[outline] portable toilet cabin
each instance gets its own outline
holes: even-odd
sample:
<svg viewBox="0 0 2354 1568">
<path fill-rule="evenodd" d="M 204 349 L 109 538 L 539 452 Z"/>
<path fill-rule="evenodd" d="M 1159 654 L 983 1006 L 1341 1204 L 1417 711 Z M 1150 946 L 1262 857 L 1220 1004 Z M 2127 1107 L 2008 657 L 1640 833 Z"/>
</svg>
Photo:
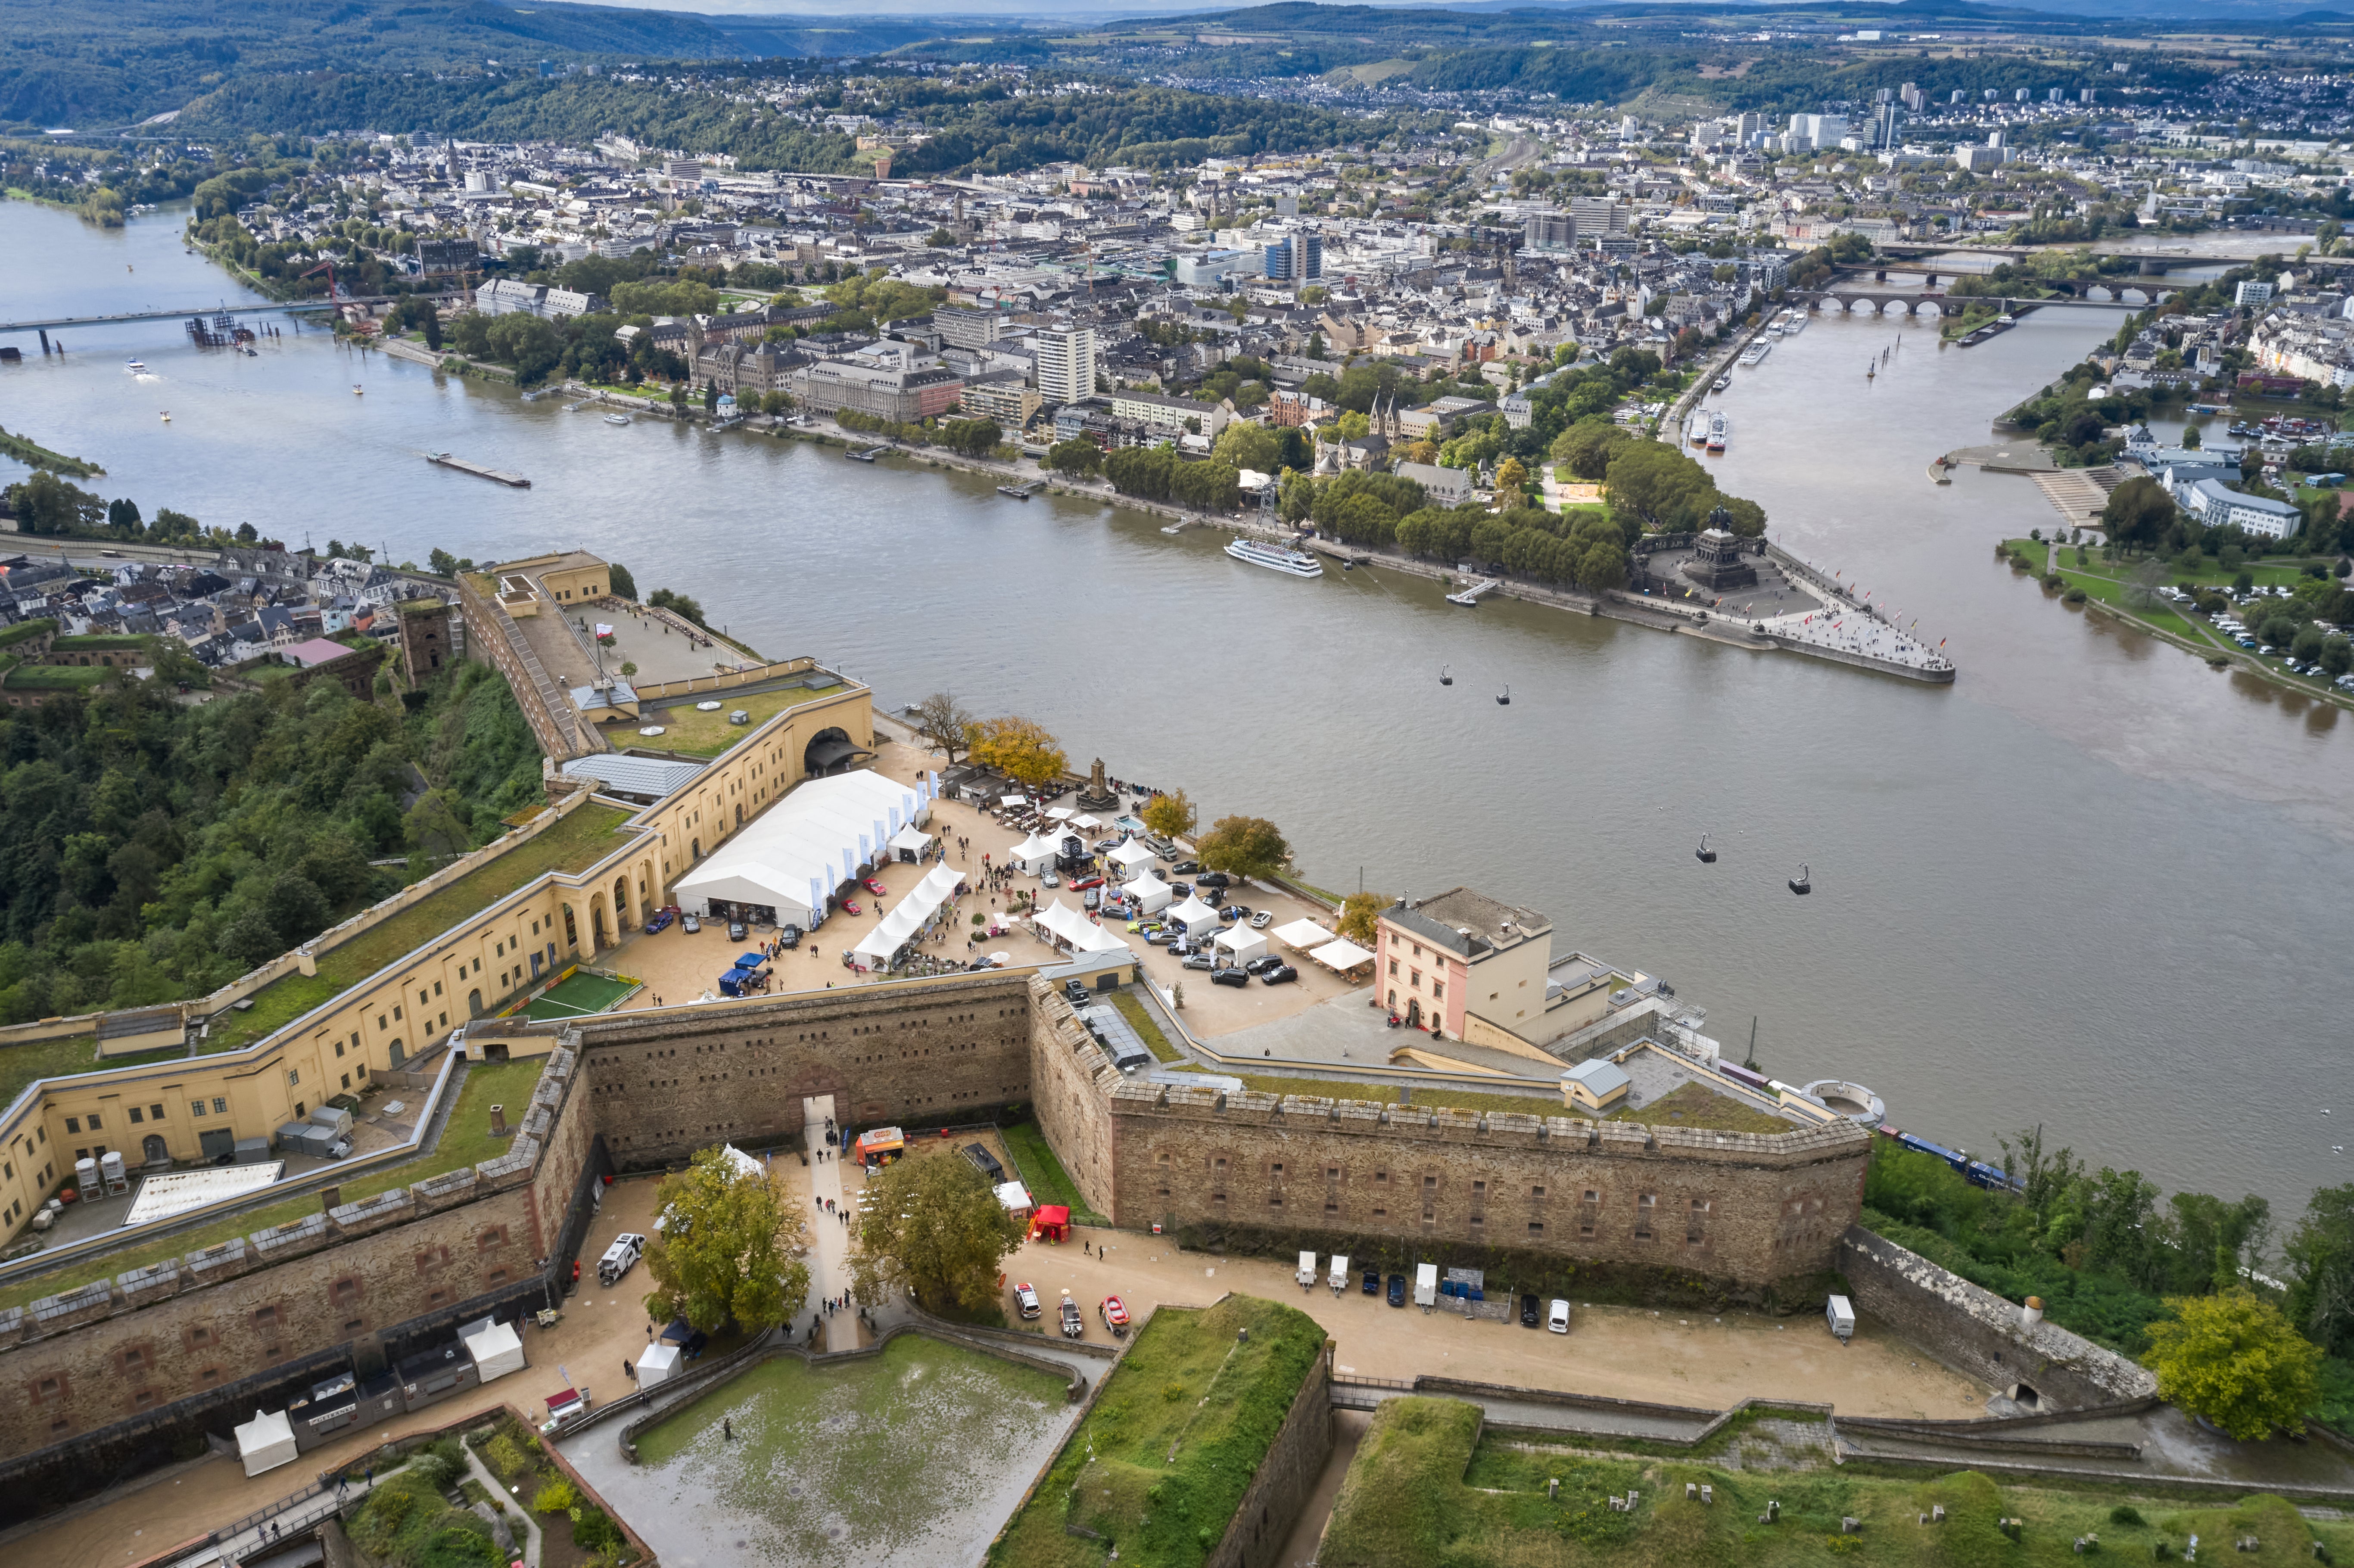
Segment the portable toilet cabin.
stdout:
<svg viewBox="0 0 2354 1568">
<path fill-rule="evenodd" d="M 1415 1303 L 1427 1310 L 1435 1305 L 1437 1296 L 1437 1267 L 1435 1264 L 1426 1263 L 1417 1266 L 1414 1295 Z"/>
<path fill-rule="evenodd" d="M 1329 1283 L 1333 1293 L 1337 1297 L 1344 1294 L 1350 1282 L 1350 1257 L 1346 1255 L 1334 1254 L 1331 1258 Z"/>
<path fill-rule="evenodd" d="M 663 1340 L 649 1345 L 637 1362 L 637 1385 L 642 1392 L 652 1388 L 679 1375 L 682 1363 L 681 1347 Z"/>
<path fill-rule="evenodd" d="M 1299 1251 L 1296 1279 L 1303 1289 L 1311 1288 L 1317 1278 L 1316 1254 L 1312 1249 Z"/>
<path fill-rule="evenodd" d="M 1830 1330 L 1838 1340 L 1844 1343 L 1851 1340 L 1855 1330 L 1855 1315 L 1849 1298 L 1841 1295 L 1831 1295 L 1828 1300 L 1826 1317 Z"/>
</svg>

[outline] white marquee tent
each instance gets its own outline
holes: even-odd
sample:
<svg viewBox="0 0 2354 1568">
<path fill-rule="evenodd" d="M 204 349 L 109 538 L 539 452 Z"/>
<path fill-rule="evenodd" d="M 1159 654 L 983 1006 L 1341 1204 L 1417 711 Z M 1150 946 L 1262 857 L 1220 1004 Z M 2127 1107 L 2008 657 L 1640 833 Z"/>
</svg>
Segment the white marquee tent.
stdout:
<svg viewBox="0 0 2354 1568">
<path fill-rule="evenodd" d="M 1124 870 L 1133 871 L 1139 868 L 1150 866 L 1158 858 L 1152 851 L 1137 840 L 1129 839 L 1109 853 L 1107 858 Z"/>
<path fill-rule="evenodd" d="M 1242 925 L 1237 925 L 1219 934 L 1215 941 L 1216 948 L 1227 953 L 1235 964 L 1246 964 L 1267 954 L 1267 941 L 1263 934 Z"/>
<path fill-rule="evenodd" d="M 293 1461 L 299 1454 L 287 1412 L 267 1413 L 257 1410 L 252 1421 L 234 1428 L 239 1457 L 249 1478 Z"/>
<path fill-rule="evenodd" d="M 865 959 L 869 968 L 885 965 L 897 951 L 924 928 L 953 896 L 963 877 L 960 871 L 944 863 L 936 867 L 886 912 L 872 931 L 851 949 L 854 958 Z"/>
<path fill-rule="evenodd" d="M 1034 924 L 1052 941 L 1076 953 L 1108 952 L 1126 948 L 1127 945 L 1120 938 L 1094 924 L 1084 914 L 1066 906 L 1059 898 L 1034 916 Z"/>
<path fill-rule="evenodd" d="M 738 832 L 678 880 L 673 894 L 683 906 L 710 916 L 712 903 L 774 908 L 779 920 L 809 927 L 822 918 L 830 894 L 884 856 L 890 835 L 928 818 L 931 795 L 928 779 L 912 787 L 870 770 L 808 780 Z"/>
<path fill-rule="evenodd" d="M 1296 950 L 1306 950 L 1334 941 L 1334 934 L 1310 919 L 1303 917 L 1274 929 L 1271 934 L 1275 939 Z"/>
<path fill-rule="evenodd" d="M 1344 973 L 1373 962 L 1376 954 L 1345 938 L 1337 938 L 1330 943 L 1315 949 L 1309 955 L 1314 960 L 1338 972 Z"/>
<path fill-rule="evenodd" d="M 1125 884 L 1123 891 L 1136 902 L 1140 912 L 1147 914 L 1158 913 L 1168 906 L 1174 895 L 1168 885 L 1148 871 Z"/>
<path fill-rule="evenodd" d="M 1052 868 L 1060 852 L 1059 841 L 1033 832 L 1021 845 L 1013 846 L 1005 853 L 1006 863 L 1029 874 L 1040 874 Z"/>
<path fill-rule="evenodd" d="M 469 1334 L 461 1330 L 461 1339 L 475 1363 L 479 1381 L 484 1383 L 526 1366 L 519 1335 L 513 1326 L 487 1319 L 472 1327 L 476 1330 Z"/>
<path fill-rule="evenodd" d="M 637 1362 L 636 1386 L 641 1392 L 682 1375 L 681 1348 L 669 1342 L 654 1342 L 648 1345 Z"/>
<path fill-rule="evenodd" d="M 895 833 L 888 842 L 887 847 L 904 862 L 916 863 L 932 842 L 934 836 L 911 823 Z"/>
<path fill-rule="evenodd" d="M 1169 916 L 1182 925 L 1189 937 L 1197 938 L 1214 935 L 1221 925 L 1216 910 L 1194 895 L 1169 911 Z"/>
</svg>

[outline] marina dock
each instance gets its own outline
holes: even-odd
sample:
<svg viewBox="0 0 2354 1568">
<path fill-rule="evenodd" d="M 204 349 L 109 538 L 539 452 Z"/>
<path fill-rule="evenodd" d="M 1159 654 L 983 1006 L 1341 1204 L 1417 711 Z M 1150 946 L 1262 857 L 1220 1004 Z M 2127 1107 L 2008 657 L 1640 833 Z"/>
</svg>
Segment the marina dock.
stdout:
<svg viewBox="0 0 2354 1568">
<path fill-rule="evenodd" d="M 530 488 L 532 482 L 525 476 L 494 469 L 444 452 L 429 452 L 424 455 L 429 463 L 470 473 L 516 488 Z"/>
<path fill-rule="evenodd" d="M 1025 501 L 1044 488 L 1045 482 L 1042 479 L 1019 485 L 1001 485 L 997 487 L 998 493 L 1008 497 Z"/>
<path fill-rule="evenodd" d="M 889 445 L 884 444 L 863 450 L 845 451 L 844 455 L 851 460 L 872 463 L 881 456 L 894 450 Z"/>
<path fill-rule="evenodd" d="M 1459 606 L 1475 608 L 1482 596 L 1499 588 L 1499 579 L 1490 578 L 1480 580 L 1461 590 L 1446 596 L 1447 601 Z"/>
</svg>

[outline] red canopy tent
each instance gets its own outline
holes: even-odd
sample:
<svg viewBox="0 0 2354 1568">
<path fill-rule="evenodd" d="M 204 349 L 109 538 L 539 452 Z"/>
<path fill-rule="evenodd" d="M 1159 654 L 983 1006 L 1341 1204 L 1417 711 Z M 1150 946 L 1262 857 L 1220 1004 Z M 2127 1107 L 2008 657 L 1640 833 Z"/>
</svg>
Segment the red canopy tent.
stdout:
<svg viewBox="0 0 2354 1568">
<path fill-rule="evenodd" d="M 1067 1242 L 1071 1213 L 1067 1206 L 1046 1205 L 1037 1209 L 1033 1217 L 1030 1229 L 1031 1235 L 1055 1242 Z"/>
</svg>

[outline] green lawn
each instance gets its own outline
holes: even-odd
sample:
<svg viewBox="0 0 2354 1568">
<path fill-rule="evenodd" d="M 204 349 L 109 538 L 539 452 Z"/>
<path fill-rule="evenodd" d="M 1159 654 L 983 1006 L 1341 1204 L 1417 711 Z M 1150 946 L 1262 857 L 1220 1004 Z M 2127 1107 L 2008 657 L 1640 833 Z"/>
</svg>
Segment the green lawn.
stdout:
<svg viewBox="0 0 2354 1568">
<path fill-rule="evenodd" d="M 508 1063 L 472 1065 L 438 1147 L 431 1153 L 343 1183 L 344 1202 L 350 1202 L 493 1159 L 507 1151 L 511 1141 L 490 1136 L 488 1107 L 496 1102 L 508 1107 L 510 1126 L 517 1125 L 546 1061 L 540 1057 Z M 242 1211 L 199 1228 L 145 1244 L 77 1259 L 49 1273 L 20 1280 L 0 1288 L 0 1310 L 76 1287 L 90 1281 L 178 1256 L 300 1218 L 319 1209 L 319 1195 L 314 1192 L 265 1207 Z"/>
<path fill-rule="evenodd" d="M 616 830 L 629 814 L 619 809 L 592 804 L 576 809 L 567 819 L 408 908 L 320 956 L 315 976 L 289 975 L 257 992 L 250 1011 L 226 1014 L 201 1049 L 211 1054 L 239 1048 L 263 1037 L 365 980 L 506 895 L 552 871 L 578 872 L 604 858 L 620 845 Z"/>
<path fill-rule="evenodd" d="M 1131 990 L 1120 989 L 1109 993 L 1113 1004 L 1134 1029 L 1158 1061 L 1164 1064 L 1178 1064 L 1187 1060 L 1183 1053 L 1172 1044 L 1140 998 Z"/>
<path fill-rule="evenodd" d="M 1108 1227 L 1110 1222 L 1089 1208 L 1034 1121 L 1000 1128 L 1017 1170 L 1015 1173 L 1025 1184 L 1034 1201 L 1043 1205 L 1059 1204 L 1070 1209 L 1074 1223 Z"/>
<path fill-rule="evenodd" d="M 620 721 L 599 726 L 617 748 L 642 745 L 697 757 L 717 757 L 745 738 L 768 720 L 789 708 L 843 691 L 839 683 L 818 688 L 796 686 L 746 694 L 724 691 L 692 694 L 660 711 L 649 711 L 634 721 Z M 663 736 L 640 738 L 638 729 L 655 723 L 665 727 Z M 741 710 L 751 715 L 749 724 L 729 724 L 728 713 Z M 695 703 L 716 700 L 722 705 L 716 712 L 698 711 Z"/>
<path fill-rule="evenodd" d="M 1108 1375 L 1089 1417 L 1074 1434 L 986 1558 L 1007 1568 L 1099 1568 L 1115 1542 L 1121 1561 L 1146 1568 L 1196 1568 L 1223 1536 L 1252 1478 L 1322 1351 L 1325 1330 L 1304 1314 L 1278 1303 L 1237 1295 L 1204 1310 L 1160 1307 Z M 1066 1525 L 1091 1531 L 1098 1540 L 1070 1534 Z M 1431 1555 L 1416 1568 L 1449 1560 Z"/>
<path fill-rule="evenodd" d="M 1458 1401 L 1412 1396 L 1384 1403 L 1374 1415 L 1344 1480 L 1317 1559 L 1326 1568 L 1687 1568 L 1699 1564 L 1791 1568 L 1835 1561 L 1953 1568 L 2053 1568 L 2084 1561 L 2072 1547 L 2078 1536 L 2097 1535 L 2102 1556 L 2151 1562 L 2161 1541 L 2177 1561 L 2194 1532 L 2204 1554 L 2279 1568 L 2314 1562 L 2317 1540 L 2337 1554 L 2354 1547 L 2354 1524 L 2306 1520 L 2285 1499 L 2257 1496 L 2210 1509 L 2147 1502 L 2122 1510 L 2115 1489 L 2074 1491 L 2050 1485 L 2005 1487 L 1967 1469 L 1935 1477 L 1855 1474 L 1855 1468 L 1744 1473 L 1686 1461 L 1606 1457 L 1480 1434 L 1478 1408 Z M 1685 1499 L 1687 1481 L 1711 1485 L 1713 1503 Z M 1632 1511 L 1611 1510 L 1607 1498 L 1639 1493 Z M 2232 1552 L 2229 1543 L 2251 1534 L 2262 1543 L 2254 1552 Z M 1918 1517 L 1942 1504 L 1946 1522 L 1924 1526 Z M 2015 1541 L 1998 1527 L 2003 1517 L 2024 1521 Z M 1757 1523 L 1770 1499 L 1780 1504 L 1776 1524 Z M 1845 1518 L 1861 1522 L 1856 1534 L 1842 1533 Z"/>
<path fill-rule="evenodd" d="M 170 1047 L 101 1060 L 97 1057 L 95 1036 L 86 1035 L 0 1048 L 0 1107 L 10 1104 L 35 1080 L 111 1068 L 143 1065 L 187 1054 L 184 1047 Z"/>
<path fill-rule="evenodd" d="M 1797 1130 L 1797 1125 L 1782 1117 L 1742 1104 L 1699 1083 L 1687 1083 L 1646 1105 L 1617 1111 L 1606 1119 L 1659 1127 L 1671 1126 L 1772 1135 Z"/>
<path fill-rule="evenodd" d="M 2123 563 L 2101 561 L 2096 549 L 2087 549 L 2087 567 L 2075 567 L 2075 546 L 2062 546 L 2056 553 L 2057 570 L 2067 588 L 2081 588 L 2088 597 L 2200 646 L 2213 646 L 2214 639 L 2202 621 L 2195 624 L 2161 601 L 2144 608 L 2126 603 L 2128 583 L 2116 573 L 2132 569 Z M 2006 541 L 2006 549 L 2027 551 L 2031 558 L 2041 560 L 2050 554 L 2048 542 L 2022 538 Z"/>
</svg>

